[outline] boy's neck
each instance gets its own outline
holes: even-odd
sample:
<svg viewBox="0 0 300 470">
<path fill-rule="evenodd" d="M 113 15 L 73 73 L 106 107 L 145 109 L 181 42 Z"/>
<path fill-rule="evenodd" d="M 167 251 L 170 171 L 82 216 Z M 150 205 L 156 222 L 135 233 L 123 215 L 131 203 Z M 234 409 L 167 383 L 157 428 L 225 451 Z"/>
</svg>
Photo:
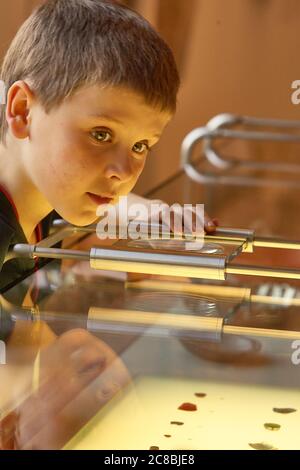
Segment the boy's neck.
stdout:
<svg viewBox="0 0 300 470">
<path fill-rule="evenodd" d="M 20 148 L 13 142 L 9 142 L 6 147 L 0 144 L 0 184 L 4 187 L 11 197 L 17 209 L 19 217 L 19 222 L 27 239 L 31 243 L 35 241 L 35 228 L 41 221 L 45 217 L 53 210 L 44 197 L 38 190 L 25 172 L 20 155 Z"/>
</svg>

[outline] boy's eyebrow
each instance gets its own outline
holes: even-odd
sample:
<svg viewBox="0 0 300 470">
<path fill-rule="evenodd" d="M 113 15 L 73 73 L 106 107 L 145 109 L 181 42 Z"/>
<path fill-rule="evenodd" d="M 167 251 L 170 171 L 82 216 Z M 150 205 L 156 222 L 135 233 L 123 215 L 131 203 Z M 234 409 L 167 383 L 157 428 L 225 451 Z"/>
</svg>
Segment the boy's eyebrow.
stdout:
<svg viewBox="0 0 300 470">
<path fill-rule="evenodd" d="M 89 117 L 101 119 L 103 119 L 120 124 L 123 124 L 122 121 L 116 118 L 114 118 L 108 115 L 102 114 L 98 114 L 97 113 L 89 115 Z"/>
</svg>

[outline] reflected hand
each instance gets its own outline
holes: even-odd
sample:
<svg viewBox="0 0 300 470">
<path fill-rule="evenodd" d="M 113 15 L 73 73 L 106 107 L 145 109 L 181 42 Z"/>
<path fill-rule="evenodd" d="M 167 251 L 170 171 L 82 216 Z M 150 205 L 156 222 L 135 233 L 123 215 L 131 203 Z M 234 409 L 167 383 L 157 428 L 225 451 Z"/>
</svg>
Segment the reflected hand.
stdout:
<svg viewBox="0 0 300 470">
<path fill-rule="evenodd" d="M 38 389 L 15 410 L 2 420 L 0 426 L 0 448 L 5 449 L 11 448 L 18 449 L 61 449 L 79 429 L 130 380 L 128 372 L 120 360 L 107 345 L 84 330 L 71 330 L 60 337 L 50 346 L 41 352 L 40 363 L 40 379 Z"/>
</svg>

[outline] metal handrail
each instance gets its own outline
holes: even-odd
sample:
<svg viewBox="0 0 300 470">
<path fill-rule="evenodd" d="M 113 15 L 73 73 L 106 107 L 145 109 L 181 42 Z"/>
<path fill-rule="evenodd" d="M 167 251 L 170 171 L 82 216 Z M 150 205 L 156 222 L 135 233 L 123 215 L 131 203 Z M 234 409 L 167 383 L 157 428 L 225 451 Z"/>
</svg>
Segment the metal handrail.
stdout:
<svg viewBox="0 0 300 470">
<path fill-rule="evenodd" d="M 231 128 L 238 125 L 262 127 L 272 127 L 276 129 L 300 129 L 300 121 L 293 121 L 273 119 L 266 119 L 235 115 L 231 114 L 220 114 L 211 119 L 205 127 L 200 127 L 193 130 L 186 136 L 182 144 L 181 153 L 181 160 L 182 166 L 188 176 L 195 181 L 201 183 L 211 183 L 217 181 L 222 184 L 241 184 L 249 186 L 271 184 L 275 186 L 283 183 L 282 179 L 278 181 L 265 178 L 261 178 L 261 182 L 257 177 L 245 176 L 235 176 L 230 174 L 230 169 L 241 167 L 249 168 L 253 170 L 266 170 L 270 169 L 274 171 L 292 173 L 290 174 L 300 173 L 300 165 L 279 162 L 270 162 L 242 161 L 236 158 L 230 158 L 224 159 L 217 151 L 212 144 L 219 138 L 259 141 L 271 141 L 295 143 L 300 143 L 300 133 L 295 134 L 264 131 L 236 130 Z M 202 172 L 197 167 L 194 162 L 192 157 L 194 148 L 201 140 L 203 143 L 203 156 L 211 165 L 219 170 L 224 170 L 219 175 Z M 296 187 L 300 187 L 300 177 L 298 181 L 285 181 L 289 186 Z"/>
</svg>

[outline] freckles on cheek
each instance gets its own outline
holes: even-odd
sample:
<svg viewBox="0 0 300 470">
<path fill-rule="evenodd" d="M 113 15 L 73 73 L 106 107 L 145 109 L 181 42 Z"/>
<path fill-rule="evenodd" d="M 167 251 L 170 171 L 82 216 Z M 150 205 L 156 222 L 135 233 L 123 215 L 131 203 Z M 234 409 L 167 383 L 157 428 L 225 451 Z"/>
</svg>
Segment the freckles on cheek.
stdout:
<svg viewBox="0 0 300 470">
<path fill-rule="evenodd" d="M 52 184 L 51 185 L 53 189 L 56 193 L 62 191 L 63 189 L 68 187 L 68 180 L 67 180 L 65 172 L 59 167 L 55 164 L 51 162 L 50 164 L 50 168 L 49 168 L 51 176 L 51 180 Z"/>
<path fill-rule="evenodd" d="M 74 148 L 69 148 L 60 153 L 58 158 L 58 162 L 55 166 L 58 168 L 53 168 L 53 170 L 56 174 L 58 178 L 62 181 L 65 186 L 73 186 L 83 181 L 85 176 L 88 172 L 88 164 L 87 160 L 83 154 Z"/>
<path fill-rule="evenodd" d="M 77 133 L 74 133 L 70 136 L 68 144 L 65 147 L 61 152 L 61 160 L 66 172 L 74 177 L 78 177 L 80 178 L 85 174 L 93 172 L 96 170 L 96 166 L 97 158 L 99 152 L 97 149 L 95 150 L 86 142 L 85 137 Z"/>
</svg>

